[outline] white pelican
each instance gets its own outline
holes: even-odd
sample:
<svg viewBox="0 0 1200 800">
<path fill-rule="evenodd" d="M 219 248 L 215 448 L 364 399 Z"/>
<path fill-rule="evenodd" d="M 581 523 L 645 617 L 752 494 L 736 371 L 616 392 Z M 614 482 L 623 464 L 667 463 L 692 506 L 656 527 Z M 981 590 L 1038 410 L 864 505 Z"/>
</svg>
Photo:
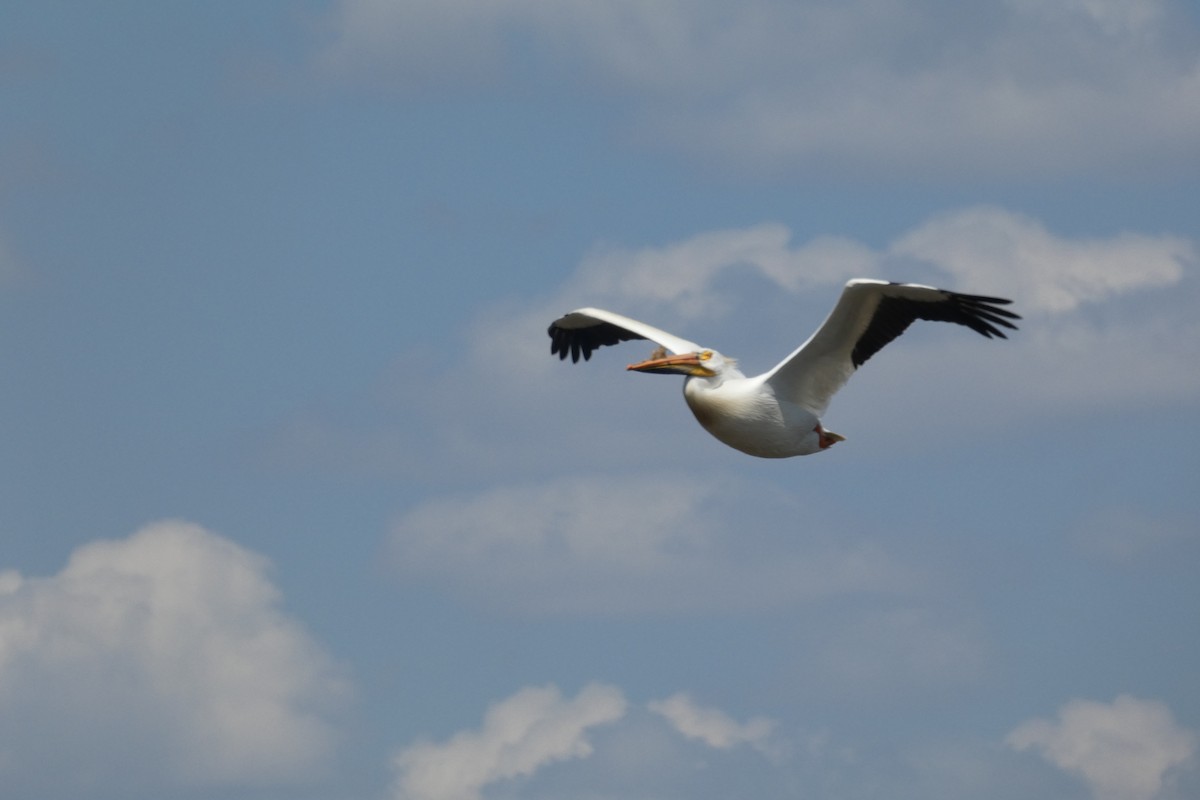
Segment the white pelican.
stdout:
<svg viewBox="0 0 1200 800">
<path fill-rule="evenodd" d="M 842 387 L 855 370 L 918 319 L 964 324 L 986 337 L 1007 338 L 999 326 L 1015 330 L 1016 313 L 1000 307 L 1012 301 L 1001 298 L 962 294 L 923 285 L 856 279 L 847 283 L 837 304 L 820 328 L 788 357 L 764 374 L 749 378 L 737 369 L 736 360 L 641 322 L 604 310 L 586 307 L 569 313 L 550 324 L 551 354 L 577 362 L 581 356 L 587 361 L 596 348 L 634 339 L 647 339 L 660 345 L 648 361 L 628 365 L 627 369 L 646 373 L 686 375 L 683 390 L 685 401 L 701 425 L 718 440 L 751 456 L 781 458 L 812 454 L 825 450 L 845 438 L 824 428 L 820 419 L 835 392 Z"/>
</svg>

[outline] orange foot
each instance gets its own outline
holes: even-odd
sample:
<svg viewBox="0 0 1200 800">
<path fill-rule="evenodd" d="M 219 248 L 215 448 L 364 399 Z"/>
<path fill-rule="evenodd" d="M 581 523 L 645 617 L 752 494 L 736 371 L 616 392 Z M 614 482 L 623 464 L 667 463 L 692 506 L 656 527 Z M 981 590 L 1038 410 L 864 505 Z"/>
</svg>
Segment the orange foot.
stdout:
<svg viewBox="0 0 1200 800">
<path fill-rule="evenodd" d="M 819 434 L 819 449 L 824 450 L 841 441 L 845 441 L 845 437 L 833 432 L 828 431 L 818 424 L 813 430 Z"/>
</svg>

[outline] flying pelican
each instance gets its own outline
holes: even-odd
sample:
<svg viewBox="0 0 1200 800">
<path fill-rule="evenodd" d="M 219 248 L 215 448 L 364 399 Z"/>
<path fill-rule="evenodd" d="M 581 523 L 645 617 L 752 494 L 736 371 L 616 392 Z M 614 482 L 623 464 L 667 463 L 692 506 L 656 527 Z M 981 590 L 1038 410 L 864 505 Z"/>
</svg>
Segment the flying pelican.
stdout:
<svg viewBox="0 0 1200 800">
<path fill-rule="evenodd" d="M 772 369 L 756 377 L 745 377 L 734 359 L 641 322 L 598 308 L 582 308 L 569 313 L 550 324 L 551 354 L 577 363 L 581 356 L 587 361 L 596 348 L 634 339 L 647 339 L 660 345 L 648 360 L 626 367 L 642 373 L 686 375 L 683 387 L 685 401 L 703 428 L 725 444 L 750 455 L 765 458 L 783 458 L 822 452 L 846 437 L 824 429 L 821 419 L 834 393 L 843 386 L 856 369 L 918 319 L 957 323 L 988 337 L 1007 338 L 999 326 L 1014 330 L 1019 315 L 998 306 L 1010 304 L 1009 299 L 957 293 L 923 285 L 856 279 L 848 282 L 830 316 L 808 340 Z"/>
</svg>

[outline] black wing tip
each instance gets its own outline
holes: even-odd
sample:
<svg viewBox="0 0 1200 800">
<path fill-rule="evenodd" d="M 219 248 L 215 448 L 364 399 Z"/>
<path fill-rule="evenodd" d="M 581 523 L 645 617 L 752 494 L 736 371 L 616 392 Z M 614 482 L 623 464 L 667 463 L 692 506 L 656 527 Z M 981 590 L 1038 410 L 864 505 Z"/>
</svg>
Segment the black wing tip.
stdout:
<svg viewBox="0 0 1200 800">
<path fill-rule="evenodd" d="M 581 327 L 561 327 L 557 321 L 548 327 L 547 332 L 551 339 L 551 355 L 558 355 L 563 362 L 570 356 L 572 363 L 578 363 L 581 357 L 585 361 L 589 361 L 593 352 L 601 347 L 612 345 L 632 339 L 641 339 L 645 337 L 610 323 L 598 321 L 594 324 Z"/>
<path fill-rule="evenodd" d="M 1012 303 L 1011 299 L 980 295 L 965 294 L 940 289 L 941 299 L 915 299 L 885 296 L 867 328 L 856 343 L 851 352 L 851 363 L 856 370 L 877 352 L 904 332 L 912 321 L 918 319 L 956 323 L 970 328 L 986 338 L 1009 339 L 1002 329 L 1015 330 L 1019 328 L 1011 321 L 1021 319 L 1020 315 L 1003 307 Z"/>
<path fill-rule="evenodd" d="M 569 356 L 573 363 L 577 363 L 580 357 L 580 343 L 565 330 L 552 323 L 546 331 L 551 339 L 551 356 L 557 355 L 564 362 Z M 590 352 L 584 352 L 585 359 L 590 357 Z"/>
<path fill-rule="evenodd" d="M 949 297 L 963 316 L 959 321 L 988 338 L 996 337 L 1007 340 L 1007 336 L 998 326 L 1012 330 L 1018 330 L 1018 326 L 1011 321 L 1023 319 L 1020 315 L 1002 306 L 1011 304 L 1012 300 L 1005 298 L 949 292 Z"/>
</svg>

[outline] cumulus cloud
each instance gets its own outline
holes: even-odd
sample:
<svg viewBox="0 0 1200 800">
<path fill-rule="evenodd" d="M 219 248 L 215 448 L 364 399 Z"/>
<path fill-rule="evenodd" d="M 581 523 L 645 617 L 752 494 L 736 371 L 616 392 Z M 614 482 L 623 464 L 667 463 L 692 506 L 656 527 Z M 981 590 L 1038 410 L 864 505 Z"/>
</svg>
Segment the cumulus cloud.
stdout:
<svg viewBox="0 0 1200 800">
<path fill-rule="evenodd" d="M 527 687 L 489 708 L 479 729 L 460 732 L 443 743 L 421 742 L 400 750 L 392 760 L 397 776 L 394 794 L 395 800 L 478 800 L 484 787 L 502 780 L 531 775 L 547 765 L 564 760 L 586 758 L 593 753 L 587 735 L 590 729 L 619 720 L 626 712 L 627 702 L 619 688 L 600 684 L 588 684 L 572 699 L 565 699 L 556 686 Z"/>
<path fill-rule="evenodd" d="M 327 654 L 280 607 L 280 594 L 268 577 L 265 559 L 194 524 L 170 521 L 153 524 L 124 539 L 97 541 L 76 549 L 62 572 L 46 578 L 26 577 L 12 570 L 0 574 L 0 780 L 28 791 L 49 785 L 90 794 L 185 786 L 291 784 L 310 778 L 330 759 L 336 736 L 331 717 L 344 702 L 348 687 Z"/>
<path fill-rule="evenodd" d="M 713 748 L 724 750 L 741 745 L 748 745 L 769 755 L 778 754 L 778 745 L 771 740 L 776 726 L 775 722 L 765 717 L 754 717 L 744 723 L 739 723 L 719 709 L 700 706 L 686 693 L 679 692 L 663 700 L 649 702 L 648 708 L 666 719 L 679 733 L 688 738 L 701 741 Z"/>
<path fill-rule="evenodd" d="M 1192 761 L 1197 749 L 1197 734 L 1178 725 L 1167 707 L 1160 702 L 1121 695 L 1110 704 L 1086 700 L 1073 700 L 1060 709 L 1057 720 L 1035 719 L 1024 723 L 1007 735 L 1006 744 L 1020 751 L 1032 749 L 1058 768 L 1079 776 L 1088 784 L 1097 800 L 1152 800 L 1159 795 L 1172 771 Z"/>
<path fill-rule="evenodd" d="M 403 514 L 394 527 L 391 540 L 397 570 L 411 579 L 438 582 L 489 606 L 536 614 L 619 613 L 646 610 L 673 612 L 715 608 L 762 608 L 839 594 L 910 591 L 916 577 L 871 541 L 856 541 L 845 524 L 823 530 L 810 508 L 808 530 L 770 533 L 775 527 L 758 521 L 781 515 L 801 516 L 799 504 L 783 492 L 738 481 L 665 474 L 639 474 L 612 477 L 566 478 L 541 484 L 494 488 L 480 494 L 432 499 Z"/>
<path fill-rule="evenodd" d="M 845 168 L 1036 174 L 1095 166 L 1195 163 L 1193 143 L 1200 134 L 1200 61 L 1194 43 L 1195 23 L 1180 3 L 1169 0 L 1001 0 L 964 9 L 950 0 L 904 3 L 754 0 L 733 6 L 715 2 L 608 3 L 453 0 L 343 0 L 332 13 L 330 42 L 318 58 L 322 68 L 337 75 L 386 75 L 389 82 L 410 88 L 524 80 L 527 71 L 600 87 L 629 97 L 631 126 L 638 137 L 750 164 L 838 165 Z"/>
</svg>

